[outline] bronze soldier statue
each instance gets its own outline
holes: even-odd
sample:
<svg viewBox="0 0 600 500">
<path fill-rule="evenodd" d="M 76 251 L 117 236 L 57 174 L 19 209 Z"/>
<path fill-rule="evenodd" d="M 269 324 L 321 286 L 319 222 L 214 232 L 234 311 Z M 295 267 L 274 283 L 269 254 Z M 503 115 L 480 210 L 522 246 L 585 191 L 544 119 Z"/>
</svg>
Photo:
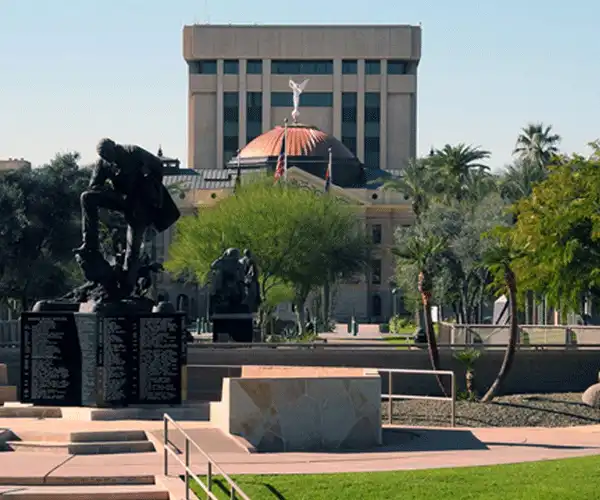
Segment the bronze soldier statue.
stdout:
<svg viewBox="0 0 600 500">
<path fill-rule="evenodd" d="M 245 302 L 248 306 L 251 312 L 253 313 L 257 312 L 261 303 L 258 267 L 249 249 L 245 249 L 243 252 L 243 257 L 239 260 L 244 269 L 244 279 L 246 290 L 246 297 Z"/>
<path fill-rule="evenodd" d="M 96 165 L 88 188 L 81 196 L 83 244 L 75 250 L 81 261 L 95 262 L 99 253 L 99 208 L 122 212 L 128 225 L 125 255 L 121 285 L 121 295 L 126 296 L 133 292 L 138 276 L 140 248 L 147 228 L 152 225 L 160 232 L 171 226 L 179 217 L 180 213 L 163 184 L 163 166 L 161 160 L 153 154 L 138 146 L 116 144 L 112 139 L 102 139 L 99 143 L 97 149 L 100 158 Z"/>
</svg>

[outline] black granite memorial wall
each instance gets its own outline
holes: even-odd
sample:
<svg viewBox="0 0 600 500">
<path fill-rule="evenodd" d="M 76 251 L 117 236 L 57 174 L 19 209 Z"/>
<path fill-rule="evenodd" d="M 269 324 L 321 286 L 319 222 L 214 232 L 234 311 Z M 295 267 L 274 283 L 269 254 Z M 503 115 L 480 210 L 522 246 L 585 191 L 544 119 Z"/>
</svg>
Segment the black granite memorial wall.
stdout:
<svg viewBox="0 0 600 500">
<path fill-rule="evenodd" d="M 95 406 L 110 407 L 137 404 L 182 404 L 182 368 L 186 362 L 186 340 L 183 324 L 184 314 L 154 314 L 131 316 L 105 316 L 75 313 L 23 313 L 21 320 L 21 402 L 39 405 L 68 406 Z"/>
</svg>

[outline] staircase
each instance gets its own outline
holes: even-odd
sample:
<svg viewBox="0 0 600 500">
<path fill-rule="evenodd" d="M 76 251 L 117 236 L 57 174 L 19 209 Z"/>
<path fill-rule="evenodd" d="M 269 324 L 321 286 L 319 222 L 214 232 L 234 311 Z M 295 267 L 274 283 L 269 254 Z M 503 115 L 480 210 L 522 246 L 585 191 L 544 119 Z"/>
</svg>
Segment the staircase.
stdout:
<svg viewBox="0 0 600 500">
<path fill-rule="evenodd" d="M 10 486 L 0 487 L 0 497 L 10 500 L 169 500 L 170 496 L 166 489 L 156 485 L 116 485 L 110 482 L 110 485 L 83 486 L 74 484 L 66 486 Z"/>
<path fill-rule="evenodd" d="M 128 453 L 142 453 L 156 451 L 153 443 L 149 441 L 144 431 L 130 430 L 126 431 L 100 431 L 72 432 L 54 432 L 24 431 L 16 435 L 11 431 L 6 431 L 4 437 L 0 438 L 4 443 L 4 451 L 23 452 L 47 452 L 71 455 L 119 454 Z M 6 436 L 6 432 L 10 432 L 10 436 Z"/>
</svg>

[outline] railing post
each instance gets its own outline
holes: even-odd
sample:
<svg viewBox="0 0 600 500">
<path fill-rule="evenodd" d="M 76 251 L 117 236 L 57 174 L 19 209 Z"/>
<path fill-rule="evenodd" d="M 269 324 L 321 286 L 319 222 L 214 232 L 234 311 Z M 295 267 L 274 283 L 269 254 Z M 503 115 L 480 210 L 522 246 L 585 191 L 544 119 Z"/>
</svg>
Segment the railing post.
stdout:
<svg viewBox="0 0 600 500">
<path fill-rule="evenodd" d="M 451 406 L 451 427 L 453 427 L 454 428 L 456 423 L 455 420 L 456 415 L 455 411 L 456 393 L 456 388 L 455 377 L 454 373 L 452 373 L 451 378 L 451 399 L 452 397 Z"/>
<path fill-rule="evenodd" d="M 163 433 L 164 443 L 163 450 L 164 458 L 163 456 L 164 464 L 164 475 L 168 477 L 168 452 L 167 448 L 168 444 L 168 419 L 163 415 Z"/>
<path fill-rule="evenodd" d="M 190 445 L 188 437 L 186 435 L 185 440 L 185 481 L 186 485 L 185 494 L 185 500 L 190 500 L 190 494 L 189 496 L 190 488 L 189 482 L 190 480 L 189 474 L 190 462 Z"/>
<path fill-rule="evenodd" d="M 393 421 L 392 392 L 392 372 L 388 370 L 388 406 L 389 404 L 388 411 L 388 424 L 391 425 Z"/>
<path fill-rule="evenodd" d="M 209 492 L 212 492 L 212 462 L 208 461 L 207 470 L 207 488 Z M 207 494 L 207 498 L 210 498 L 210 494 Z"/>
<path fill-rule="evenodd" d="M 235 488 L 232 484 L 231 487 L 231 491 L 230 498 L 231 500 L 235 500 L 236 499 L 236 495 Z"/>
</svg>

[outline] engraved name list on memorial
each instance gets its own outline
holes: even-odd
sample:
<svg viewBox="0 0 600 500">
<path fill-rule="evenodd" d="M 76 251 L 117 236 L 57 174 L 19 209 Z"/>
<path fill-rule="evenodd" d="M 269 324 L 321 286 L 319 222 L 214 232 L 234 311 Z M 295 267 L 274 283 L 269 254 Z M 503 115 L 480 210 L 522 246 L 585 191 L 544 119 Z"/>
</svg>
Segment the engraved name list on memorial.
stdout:
<svg viewBox="0 0 600 500">
<path fill-rule="evenodd" d="M 30 318 L 26 326 L 30 333 L 32 341 L 31 350 L 31 378 L 30 399 L 35 400 L 60 400 L 65 399 L 72 383 L 72 374 L 69 366 L 65 363 L 64 342 L 69 318 L 58 316 L 52 317 Z"/>
<path fill-rule="evenodd" d="M 176 402 L 180 399 L 181 343 L 181 333 L 178 318 L 147 318 L 141 317 L 140 322 L 139 338 L 140 352 L 139 365 L 140 369 L 139 378 L 139 396 L 141 402 Z"/>
<path fill-rule="evenodd" d="M 131 338 L 135 336 L 133 323 L 124 317 L 105 317 L 103 321 L 103 340 L 104 346 L 103 373 L 103 398 L 105 402 L 126 404 L 130 398 L 130 387 L 132 359 L 131 344 Z"/>
</svg>

